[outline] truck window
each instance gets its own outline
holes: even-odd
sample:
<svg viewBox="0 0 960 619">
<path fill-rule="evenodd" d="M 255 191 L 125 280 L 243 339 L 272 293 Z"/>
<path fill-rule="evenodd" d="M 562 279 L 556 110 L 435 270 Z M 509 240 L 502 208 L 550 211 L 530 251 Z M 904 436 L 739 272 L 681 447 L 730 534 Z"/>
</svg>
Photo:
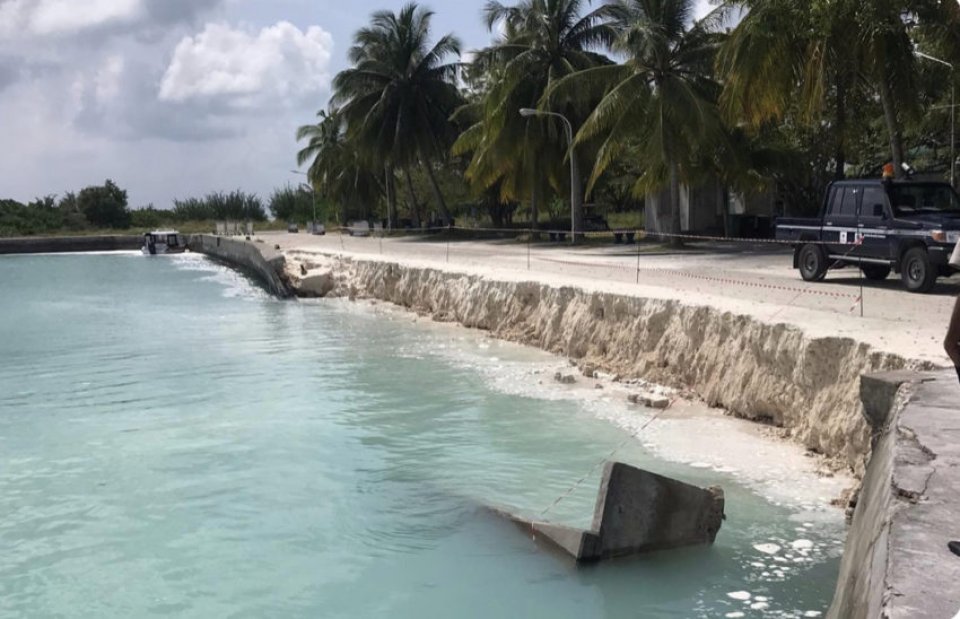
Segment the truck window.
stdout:
<svg viewBox="0 0 960 619">
<path fill-rule="evenodd" d="M 886 194 L 882 187 L 864 187 L 861 210 L 861 217 L 868 218 L 882 218 L 885 212 Z"/>
<path fill-rule="evenodd" d="M 896 185 L 891 188 L 890 195 L 897 216 L 908 216 L 923 212 L 930 213 L 949 213 L 954 214 L 960 212 L 960 199 L 948 184 L 940 183 L 910 183 L 912 184 Z"/>
<path fill-rule="evenodd" d="M 837 214 L 845 216 L 856 217 L 857 213 L 857 200 L 859 195 L 862 190 L 858 187 L 845 187 L 843 190 L 843 195 L 840 212 Z"/>
<path fill-rule="evenodd" d="M 831 215 L 836 215 L 840 213 L 840 205 L 843 194 L 843 188 L 835 187 L 831 189 L 829 196 L 829 200 L 826 214 Z"/>
</svg>

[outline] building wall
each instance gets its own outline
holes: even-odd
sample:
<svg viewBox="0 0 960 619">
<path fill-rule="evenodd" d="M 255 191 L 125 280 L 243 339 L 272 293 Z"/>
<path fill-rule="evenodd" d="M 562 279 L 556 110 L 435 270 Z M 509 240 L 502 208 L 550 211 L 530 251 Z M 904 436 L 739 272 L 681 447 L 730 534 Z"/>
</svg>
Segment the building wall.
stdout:
<svg viewBox="0 0 960 619">
<path fill-rule="evenodd" d="M 721 235 L 727 231 L 727 223 L 724 214 L 770 218 L 783 214 L 777 212 L 775 189 L 743 194 L 737 194 L 730 191 L 715 178 L 696 186 L 681 185 L 680 205 L 681 209 L 681 225 L 683 233 Z M 645 218 L 647 233 L 670 232 L 670 223 L 669 188 L 646 197 Z"/>
</svg>

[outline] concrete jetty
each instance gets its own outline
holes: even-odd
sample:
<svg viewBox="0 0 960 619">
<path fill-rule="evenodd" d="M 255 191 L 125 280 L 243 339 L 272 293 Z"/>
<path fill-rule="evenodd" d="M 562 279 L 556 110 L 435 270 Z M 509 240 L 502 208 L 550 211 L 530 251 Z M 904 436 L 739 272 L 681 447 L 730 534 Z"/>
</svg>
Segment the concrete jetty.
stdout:
<svg viewBox="0 0 960 619">
<path fill-rule="evenodd" d="M 495 510 L 527 531 L 563 551 L 579 563 L 585 563 L 687 546 L 714 543 L 724 517 L 724 493 L 719 487 L 703 489 L 619 462 L 608 462 L 605 466 L 592 524 L 589 530 L 572 528 L 528 519 L 505 510 Z"/>
<path fill-rule="evenodd" d="M 828 618 L 853 619 L 938 617 L 948 619 L 960 614 L 960 590 L 955 586 L 960 570 L 960 558 L 948 551 L 948 541 L 960 539 L 960 419 L 957 403 L 960 396 L 956 373 L 952 370 L 926 374 L 895 372 L 864 376 L 860 385 L 867 416 L 874 431 L 874 447 L 846 543 L 837 590 Z"/>
<path fill-rule="evenodd" d="M 138 235 L 92 235 L 88 236 L 32 237 L 13 237 L 0 239 L 0 254 L 24 254 L 81 252 L 139 250 L 143 244 L 143 237 Z"/>
<path fill-rule="evenodd" d="M 196 234 L 188 236 L 187 245 L 192 252 L 202 253 L 247 273 L 264 286 L 278 298 L 288 298 L 292 296 L 292 292 L 280 276 L 283 270 L 284 256 L 261 243 L 256 243 L 240 239 L 202 234 Z"/>
</svg>

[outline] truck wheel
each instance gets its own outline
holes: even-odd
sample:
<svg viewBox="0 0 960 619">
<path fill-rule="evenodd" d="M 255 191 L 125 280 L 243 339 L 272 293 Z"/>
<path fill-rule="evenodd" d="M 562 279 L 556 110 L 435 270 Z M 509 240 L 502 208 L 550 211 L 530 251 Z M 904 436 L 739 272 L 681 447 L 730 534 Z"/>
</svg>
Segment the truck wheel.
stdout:
<svg viewBox="0 0 960 619">
<path fill-rule="evenodd" d="M 886 280 L 891 271 L 891 267 L 888 265 L 877 265 L 871 264 L 869 265 L 863 265 L 862 268 L 864 275 L 868 280 L 881 281 Z"/>
<path fill-rule="evenodd" d="M 821 246 L 814 244 L 806 244 L 800 249 L 798 260 L 799 269 L 803 280 L 810 282 L 822 281 L 825 277 L 826 273 L 828 269 L 827 258 Z"/>
<path fill-rule="evenodd" d="M 915 247 L 905 253 L 901 266 L 901 274 L 904 285 L 910 292 L 924 293 L 929 292 L 935 284 L 938 275 L 937 270 L 931 263 L 929 256 L 925 248 Z"/>
</svg>

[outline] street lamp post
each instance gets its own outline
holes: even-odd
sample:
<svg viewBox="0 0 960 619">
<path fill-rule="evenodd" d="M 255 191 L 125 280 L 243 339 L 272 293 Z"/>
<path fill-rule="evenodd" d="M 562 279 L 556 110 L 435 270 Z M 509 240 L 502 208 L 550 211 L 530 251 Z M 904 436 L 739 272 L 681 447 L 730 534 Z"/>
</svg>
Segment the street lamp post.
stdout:
<svg viewBox="0 0 960 619">
<path fill-rule="evenodd" d="M 576 216 L 575 209 L 577 194 L 575 174 L 576 176 L 576 167 L 573 131 L 572 124 L 567 117 L 559 113 L 539 110 L 528 108 L 523 108 L 519 110 L 520 115 L 526 118 L 537 116 L 544 116 L 555 117 L 561 119 L 565 126 L 569 147 L 570 166 L 571 178 L 571 244 L 576 244 Z"/>
<path fill-rule="evenodd" d="M 316 190 L 312 183 L 309 183 L 308 186 L 310 187 L 312 195 L 313 219 L 311 226 L 311 233 L 314 233 L 316 229 L 317 223 L 316 205 L 317 203 L 316 194 Z M 300 175 L 307 176 L 309 181 L 309 174 L 300 171 L 292 170 L 291 169 L 291 173 Z"/>
<path fill-rule="evenodd" d="M 944 60 L 931 56 L 919 51 L 914 51 L 915 55 L 921 58 L 949 67 L 951 70 L 951 84 L 952 88 L 951 101 L 951 149 L 950 147 L 951 156 L 950 175 L 951 185 L 956 187 L 956 142 L 955 138 L 956 132 L 956 83 L 953 64 Z"/>
</svg>

